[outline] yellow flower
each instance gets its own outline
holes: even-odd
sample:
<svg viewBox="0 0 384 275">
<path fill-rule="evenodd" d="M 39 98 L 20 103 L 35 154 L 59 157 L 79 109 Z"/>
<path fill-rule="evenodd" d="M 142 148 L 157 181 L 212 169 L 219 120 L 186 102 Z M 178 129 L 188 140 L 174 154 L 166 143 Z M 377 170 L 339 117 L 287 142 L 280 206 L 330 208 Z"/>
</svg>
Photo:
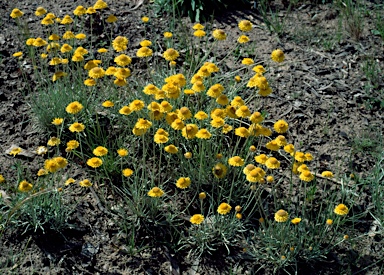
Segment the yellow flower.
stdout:
<svg viewBox="0 0 384 275">
<path fill-rule="evenodd" d="M 100 67 L 95 67 L 90 70 L 89 71 L 89 77 L 93 78 L 94 79 L 98 79 L 104 77 L 105 73 L 104 69 Z"/>
<path fill-rule="evenodd" d="M 200 200 L 204 200 L 206 197 L 206 193 L 205 192 L 201 192 L 200 194 L 199 192 L 199 198 Z"/>
<path fill-rule="evenodd" d="M 217 40 L 225 40 L 227 36 L 225 32 L 223 30 L 219 29 L 215 29 L 212 33 L 213 37 Z"/>
<path fill-rule="evenodd" d="M 85 85 L 91 87 L 96 85 L 96 80 L 94 79 L 89 78 L 91 79 L 86 79 L 84 82 Z"/>
<path fill-rule="evenodd" d="M 304 170 L 300 175 L 300 179 L 304 181 L 309 182 L 313 180 L 314 179 L 314 175 L 308 170 Z"/>
<path fill-rule="evenodd" d="M 270 150 L 273 151 L 278 151 L 280 147 L 276 141 L 274 140 L 272 140 L 266 144 L 265 147 Z"/>
<path fill-rule="evenodd" d="M 114 74 L 113 75 L 118 79 L 125 79 L 131 75 L 131 72 L 129 68 L 116 68 L 116 70 Z M 110 70 L 113 71 L 113 69 Z"/>
<path fill-rule="evenodd" d="M 82 40 L 86 38 L 86 35 L 83 33 L 79 33 L 75 35 L 75 38 L 79 40 Z"/>
<path fill-rule="evenodd" d="M 39 37 L 35 39 L 33 43 L 33 46 L 37 47 L 41 47 L 47 45 L 48 43 L 44 40 L 41 38 Z"/>
<path fill-rule="evenodd" d="M 164 34 L 163 34 L 165 38 L 170 38 L 174 35 L 170 32 L 164 32 Z"/>
<path fill-rule="evenodd" d="M 195 115 L 194 117 L 199 120 L 203 120 L 208 118 L 208 114 L 207 114 L 203 111 L 198 111 Z"/>
<path fill-rule="evenodd" d="M 163 57 L 168 61 L 172 61 L 176 60 L 179 56 L 179 55 L 178 51 L 172 48 L 167 49 L 163 54 Z"/>
<path fill-rule="evenodd" d="M 117 150 L 118 155 L 121 157 L 126 157 L 128 154 L 128 150 L 124 149 L 125 148 L 121 148 Z"/>
<path fill-rule="evenodd" d="M 192 28 L 195 30 L 201 30 L 205 28 L 202 24 L 198 23 L 196 23 Z"/>
<path fill-rule="evenodd" d="M 37 176 L 40 176 L 38 177 L 43 176 L 49 174 L 47 173 L 49 172 L 44 169 L 39 169 L 38 173 L 37 171 Z"/>
<path fill-rule="evenodd" d="M 224 90 L 224 87 L 220 84 L 215 84 L 209 88 L 207 92 L 207 95 L 213 98 L 216 98 L 220 96 Z"/>
<path fill-rule="evenodd" d="M 264 154 L 260 154 L 262 155 L 255 156 L 255 160 L 256 162 L 261 164 L 265 164 L 268 159 L 268 157 Z"/>
<path fill-rule="evenodd" d="M 204 37 L 206 34 L 206 32 L 202 30 L 197 30 L 192 34 L 196 37 Z"/>
<path fill-rule="evenodd" d="M 117 21 L 118 20 L 117 17 L 112 14 L 111 15 L 110 14 L 106 20 L 107 23 L 113 23 Z"/>
<path fill-rule="evenodd" d="M 241 77 L 238 75 L 236 76 L 234 77 L 236 78 L 234 78 L 237 83 L 239 83 L 241 81 Z"/>
<path fill-rule="evenodd" d="M 283 120 L 279 120 L 274 124 L 274 128 L 277 133 L 281 134 L 287 132 L 289 127 L 287 122 Z"/>
<path fill-rule="evenodd" d="M 235 135 L 240 136 L 238 137 L 248 138 L 250 135 L 250 133 L 247 128 L 243 127 L 239 127 L 235 129 Z"/>
<path fill-rule="evenodd" d="M 122 78 L 117 78 L 114 80 L 114 84 L 118 86 L 123 87 L 123 86 L 127 85 L 126 79 Z"/>
<path fill-rule="evenodd" d="M 225 134 L 230 132 L 232 130 L 232 126 L 231 126 L 227 124 L 225 124 L 224 126 L 223 124 L 222 133 L 224 133 Z"/>
<path fill-rule="evenodd" d="M 272 183 L 274 181 L 274 177 L 270 175 L 266 177 L 266 181 L 269 183 Z"/>
<path fill-rule="evenodd" d="M 251 114 L 247 106 L 245 105 L 241 106 L 240 105 L 239 109 L 236 110 L 235 114 L 239 117 L 243 118 L 250 117 L 251 115 Z"/>
<path fill-rule="evenodd" d="M 253 170 L 256 168 L 253 164 L 249 164 L 243 169 L 243 173 L 246 175 L 247 175 Z"/>
<path fill-rule="evenodd" d="M 279 49 L 277 49 L 273 51 L 271 55 L 271 59 L 276 62 L 280 63 L 284 61 L 285 57 L 283 51 Z"/>
<path fill-rule="evenodd" d="M 101 166 L 103 163 L 103 162 L 100 158 L 94 157 L 92 158 L 87 160 L 87 165 L 93 168 L 97 168 Z"/>
<path fill-rule="evenodd" d="M 283 146 L 287 145 L 287 141 L 285 137 L 281 135 L 280 135 L 276 137 L 275 140 L 275 141 L 278 146 Z"/>
<path fill-rule="evenodd" d="M 104 48 L 101 48 L 96 51 L 99 53 L 104 53 L 108 52 L 108 49 Z"/>
<path fill-rule="evenodd" d="M 257 65 L 251 69 L 257 73 L 261 74 L 265 72 L 266 71 L 264 67 L 261 65 Z"/>
<path fill-rule="evenodd" d="M 141 100 L 136 100 L 132 101 L 129 105 L 129 108 L 133 111 L 139 111 L 143 109 L 145 105 L 145 103 Z"/>
<path fill-rule="evenodd" d="M 35 12 L 35 15 L 38 16 L 38 17 L 43 15 L 47 13 L 46 9 L 45 9 L 42 7 L 38 7 Z"/>
<path fill-rule="evenodd" d="M 126 37 L 122 36 L 118 36 L 113 40 L 112 45 L 114 49 L 116 52 L 120 52 L 125 50 L 127 49 L 128 39 Z"/>
<path fill-rule="evenodd" d="M 223 106 L 228 105 L 229 101 L 228 97 L 226 95 L 222 94 L 220 95 L 216 98 L 216 102 L 221 105 Z"/>
<path fill-rule="evenodd" d="M 119 113 L 124 115 L 128 115 L 132 113 L 132 110 L 127 106 L 123 106 L 119 111 Z"/>
<path fill-rule="evenodd" d="M 42 19 L 41 24 L 44 25 L 50 25 L 54 24 L 54 21 L 50 18 L 45 17 L 45 18 Z"/>
<path fill-rule="evenodd" d="M 60 166 L 54 157 L 53 159 L 49 159 L 45 160 L 44 165 L 44 169 L 50 172 L 50 173 L 54 173 L 60 169 Z"/>
<path fill-rule="evenodd" d="M 72 140 L 68 141 L 66 145 L 67 145 L 66 152 L 69 152 L 73 150 L 78 148 L 80 144 L 79 143 L 79 142 L 75 140 Z"/>
<path fill-rule="evenodd" d="M 280 222 L 285 222 L 287 221 L 289 216 L 287 212 L 285 210 L 281 209 L 277 211 L 274 216 L 275 221 Z"/>
<path fill-rule="evenodd" d="M 24 13 L 17 8 L 13 9 L 10 15 L 13 19 L 15 19 L 21 17 Z"/>
<path fill-rule="evenodd" d="M 153 51 L 150 48 L 146 47 L 142 47 L 138 49 L 136 53 L 136 56 L 140 58 L 149 57 L 153 55 Z"/>
<path fill-rule="evenodd" d="M 187 159 L 191 159 L 192 157 L 192 153 L 190 152 L 186 152 L 184 155 L 185 158 Z"/>
<path fill-rule="evenodd" d="M 242 64 L 245 65 L 250 65 L 254 64 L 254 60 L 251 58 L 245 58 L 242 60 Z"/>
<path fill-rule="evenodd" d="M 196 136 L 197 138 L 202 139 L 209 139 L 211 137 L 211 133 L 206 129 L 201 129 L 197 132 Z"/>
<path fill-rule="evenodd" d="M 241 35 L 238 39 L 237 42 L 241 44 L 244 44 L 249 42 L 250 41 L 249 37 L 245 35 Z"/>
<path fill-rule="evenodd" d="M 141 18 L 142 22 L 145 23 L 149 22 L 149 17 L 144 16 L 144 17 Z"/>
<path fill-rule="evenodd" d="M 152 126 L 152 122 L 149 121 L 145 119 L 141 118 L 140 117 L 135 125 L 135 128 L 146 130 L 150 128 Z"/>
<path fill-rule="evenodd" d="M 228 164 L 232 166 L 243 166 L 244 164 L 244 159 L 242 159 L 242 158 L 238 156 L 233 156 L 235 157 L 231 157 L 228 161 Z"/>
<path fill-rule="evenodd" d="M 245 104 L 243 100 L 240 96 L 235 96 L 233 100 L 231 102 L 231 106 L 238 107 L 245 105 Z"/>
<path fill-rule="evenodd" d="M 323 171 L 321 175 L 324 177 L 328 178 L 332 178 L 333 177 L 333 173 L 330 171 Z"/>
<path fill-rule="evenodd" d="M 190 222 L 193 224 L 199 225 L 200 224 L 204 221 L 204 216 L 200 214 L 196 214 L 194 215 L 190 218 Z"/>
<path fill-rule="evenodd" d="M 23 54 L 22 52 L 16 52 L 11 56 L 16 57 L 17 57 L 21 58 Z"/>
<path fill-rule="evenodd" d="M 176 154 L 178 152 L 178 148 L 175 146 L 171 144 L 171 145 L 166 146 L 164 149 L 167 153 L 174 154 Z"/>
<path fill-rule="evenodd" d="M 129 177 L 133 174 L 133 170 L 128 168 L 124 169 L 123 168 L 122 174 L 123 172 L 123 176 L 128 177 Z"/>
<path fill-rule="evenodd" d="M 256 167 L 250 171 L 249 172 L 247 175 L 246 179 L 250 182 L 255 183 L 255 182 L 264 183 L 264 181 L 263 177 L 265 176 L 265 172 L 262 168 L 258 167 Z"/>
<path fill-rule="evenodd" d="M 198 132 L 198 126 L 195 124 L 187 124 L 182 130 L 182 136 L 186 138 L 187 139 L 191 139 L 195 137 Z"/>
<path fill-rule="evenodd" d="M 30 183 L 29 183 L 25 180 L 24 180 L 20 182 L 18 188 L 18 190 L 22 192 L 26 192 L 30 191 L 33 187 L 34 186 Z"/>
<path fill-rule="evenodd" d="M 172 122 L 171 127 L 175 130 L 182 130 L 185 126 L 184 122 L 180 119 L 176 118 L 178 119 L 176 119 Z"/>
<path fill-rule="evenodd" d="M 169 139 L 167 135 L 159 134 L 155 134 L 154 137 L 154 142 L 158 144 L 162 144 L 168 142 Z"/>
<path fill-rule="evenodd" d="M 102 146 L 100 146 L 96 147 L 93 151 L 93 154 L 96 156 L 103 156 L 107 154 L 108 153 L 108 149 Z"/>
<path fill-rule="evenodd" d="M 131 64 L 132 60 L 130 57 L 124 54 L 122 54 L 114 58 L 114 62 L 118 65 L 123 67 L 128 65 Z"/>
<path fill-rule="evenodd" d="M 153 197 L 160 197 L 165 193 L 158 187 L 154 187 L 148 192 L 148 196 Z"/>
<path fill-rule="evenodd" d="M 214 117 L 211 121 L 211 123 L 210 123 L 212 127 L 217 128 L 218 128 L 224 125 L 225 124 L 225 120 L 223 118 L 219 117 Z"/>
<path fill-rule="evenodd" d="M 58 126 L 62 124 L 63 122 L 63 118 L 54 118 L 51 123 L 54 125 Z"/>
<path fill-rule="evenodd" d="M 63 19 L 61 20 L 61 24 L 69 24 L 73 23 L 73 19 L 68 15 L 65 15 Z"/>
<path fill-rule="evenodd" d="M 309 169 L 306 164 L 301 164 L 297 169 L 297 171 L 301 173 L 305 171 L 308 171 Z"/>
<path fill-rule="evenodd" d="M 212 169 L 212 172 L 215 177 L 220 179 L 225 177 L 227 172 L 227 168 L 224 164 L 220 163 L 216 164 Z"/>
<path fill-rule="evenodd" d="M 347 206 L 343 204 L 340 204 L 336 206 L 334 210 L 334 213 L 338 215 L 347 215 L 349 211 L 349 210 Z"/>
<path fill-rule="evenodd" d="M 81 181 L 80 180 L 79 184 L 82 188 L 83 187 L 87 188 L 92 186 L 92 183 L 87 179 L 85 179 Z"/>
<path fill-rule="evenodd" d="M 176 188 L 177 187 L 181 189 L 185 189 L 189 187 L 191 183 L 191 181 L 189 177 L 181 177 L 177 180 L 176 184 Z"/>
<path fill-rule="evenodd" d="M 59 71 L 55 73 L 54 74 L 52 78 L 52 80 L 53 82 L 60 78 L 64 77 L 68 74 L 67 73 L 60 71 Z"/>
<path fill-rule="evenodd" d="M 60 157 L 56 157 L 52 159 L 55 161 L 56 161 L 57 165 L 58 163 L 59 168 L 63 168 L 67 166 L 68 162 L 67 159 L 64 158 L 59 156 Z"/>
<path fill-rule="evenodd" d="M 94 4 L 93 8 L 96 10 L 100 9 L 104 9 L 108 7 L 107 3 L 101 0 L 96 0 L 98 1 Z"/>
<path fill-rule="evenodd" d="M 74 9 L 73 14 L 77 16 L 81 16 L 85 14 L 86 14 L 86 9 L 82 6 L 77 6 L 75 10 Z"/>
<path fill-rule="evenodd" d="M 76 180 L 72 178 L 68 178 L 65 182 L 64 185 L 67 186 L 71 184 L 76 182 Z"/>
<path fill-rule="evenodd" d="M 94 7 L 90 7 L 86 10 L 86 14 L 92 14 L 96 13 L 96 9 L 95 11 Z"/>
<path fill-rule="evenodd" d="M 69 128 L 70 131 L 73 132 L 80 132 L 84 131 L 85 127 L 85 125 L 81 123 L 76 122 L 72 124 L 71 124 Z"/>
<path fill-rule="evenodd" d="M 291 222 L 291 223 L 296 225 L 300 223 L 301 222 L 301 218 L 295 217 L 297 218 L 292 219 Z"/>
<path fill-rule="evenodd" d="M 75 36 L 73 32 L 71 31 L 66 31 L 63 35 L 63 39 L 71 39 L 75 38 Z"/>
<path fill-rule="evenodd" d="M 110 108 L 114 106 L 114 103 L 112 101 L 108 100 L 106 102 L 105 100 L 102 104 L 102 106 L 106 108 Z"/>
<path fill-rule="evenodd" d="M 333 220 L 331 219 L 327 219 L 326 222 L 326 224 L 330 226 L 331 225 L 333 224 Z"/>
<path fill-rule="evenodd" d="M 217 212 L 222 215 L 224 215 L 228 214 L 231 210 L 232 207 L 227 203 L 221 203 L 218 207 Z"/>
<path fill-rule="evenodd" d="M 265 163 L 266 167 L 270 169 L 276 169 L 280 167 L 280 163 L 276 158 L 272 157 L 270 157 L 270 159 L 269 157 Z"/>
<path fill-rule="evenodd" d="M 74 54 L 71 59 L 73 62 L 80 62 L 84 60 L 84 59 L 83 55 L 79 54 Z"/>
<path fill-rule="evenodd" d="M 205 90 L 206 89 L 202 81 L 196 81 L 191 88 L 193 91 L 197 92 L 201 92 Z"/>
<path fill-rule="evenodd" d="M 186 120 L 191 118 L 192 116 L 192 114 L 188 107 L 184 107 L 180 108 L 177 112 L 178 117 L 182 120 Z"/>
<path fill-rule="evenodd" d="M 302 162 L 306 161 L 305 154 L 302 152 L 297 151 L 294 156 L 295 160 L 302 163 Z"/>
<path fill-rule="evenodd" d="M 56 137 L 52 137 L 48 140 L 47 144 L 50 146 L 55 146 L 59 145 L 61 141 L 60 140 L 60 139 Z"/>
<path fill-rule="evenodd" d="M 238 26 L 240 30 L 244 32 L 248 32 L 248 31 L 252 30 L 253 27 L 251 22 L 247 20 L 243 20 L 239 22 Z"/>
<path fill-rule="evenodd" d="M 72 114 L 76 114 L 82 110 L 83 109 L 83 105 L 77 101 L 75 101 L 66 106 L 66 112 Z"/>
<path fill-rule="evenodd" d="M 284 151 L 292 155 L 293 155 L 294 151 L 294 145 L 292 144 L 288 144 L 284 146 Z"/>
</svg>

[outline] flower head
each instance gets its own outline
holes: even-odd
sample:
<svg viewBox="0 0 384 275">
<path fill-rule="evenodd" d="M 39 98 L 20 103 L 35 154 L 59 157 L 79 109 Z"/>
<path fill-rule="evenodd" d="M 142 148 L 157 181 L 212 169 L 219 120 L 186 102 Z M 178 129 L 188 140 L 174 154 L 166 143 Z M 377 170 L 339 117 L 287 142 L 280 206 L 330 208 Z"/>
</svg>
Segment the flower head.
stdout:
<svg viewBox="0 0 384 275">
<path fill-rule="evenodd" d="M 71 124 L 69 128 L 70 131 L 73 132 L 80 132 L 84 131 L 85 127 L 85 125 L 81 123 L 77 122 L 74 122 L 76 123 Z"/>
<path fill-rule="evenodd" d="M 176 154 L 178 152 L 178 148 L 175 146 L 171 144 L 171 145 L 166 146 L 164 149 L 167 153 L 174 154 Z"/>
<path fill-rule="evenodd" d="M 22 192 L 26 192 L 30 191 L 33 187 L 34 186 L 30 183 L 29 183 L 25 180 L 24 180 L 20 182 L 18 188 L 18 190 Z"/>
<path fill-rule="evenodd" d="M 219 179 L 224 178 L 227 172 L 227 168 L 224 164 L 220 163 L 216 164 L 212 169 L 212 172 L 215 177 Z"/>
<path fill-rule="evenodd" d="M 277 49 L 273 51 L 271 55 L 271 59 L 276 62 L 280 63 L 284 61 L 285 57 L 283 51 L 279 49 Z"/>
<path fill-rule="evenodd" d="M 13 147 L 9 153 L 9 155 L 11 155 L 15 156 L 21 152 L 23 151 L 21 150 L 24 150 L 19 147 L 14 147 L 14 149 Z"/>
<path fill-rule="evenodd" d="M 95 10 L 100 9 L 104 9 L 108 7 L 107 3 L 101 0 L 97 0 L 97 1 L 94 5 L 93 7 Z"/>
<path fill-rule="evenodd" d="M 227 37 L 226 33 L 222 30 L 220 29 L 216 29 L 212 32 L 212 36 L 217 40 L 225 40 Z"/>
<path fill-rule="evenodd" d="M 88 73 L 89 77 L 90 77 L 94 79 L 98 79 L 104 77 L 105 73 L 104 69 L 100 67 L 95 67 L 90 70 L 89 71 Z"/>
<path fill-rule="evenodd" d="M 92 186 L 92 183 L 89 181 L 91 180 L 85 179 L 81 181 L 80 180 L 79 184 L 82 188 L 83 187 L 87 188 Z"/>
<path fill-rule="evenodd" d="M 117 21 L 118 20 L 116 16 L 112 14 L 111 15 L 110 14 L 106 20 L 107 23 L 113 23 Z"/>
<path fill-rule="evenodd" d="M 330 171 L 323 171 L 321 175 L 324 177 L 328 178 L 332 178 L 333 177 L 333 173 Z"/>
<path fill-rule="evenodd" d="M 274 127 L 275 131 L 280 134 L 284 133 L 288 131 L 288 127 L 289 127 L 287 122 L 283 120 L 277 120 L 279 121 L 275 122 Z"/>
<path fill-rule="evenodd" d="M 158 187 L 154 187 L 148 192 L 148 196 L 153 197 L 161 197 L 164 193 L 164 191 L 163 191 Z"/>
<path fill-rule="evenodd" d="M 201 129 L 197 132 L 196 137 L 200 139 L 209 139 L 211 137 L 211 133 L 206 129 L 204 128 L 202 129 Z"/>
<path fill-rule="evenodd" d="M 191 181 L 189 177 L 182 177 L 178 179 L 176 183 L 176 187 L 181 188 L 179 189 L 184 189 L 189 187 L 191 183 Z"/>
<path fill-rule="evenodd" d="M 46 9 L 45 9 L 42 7 L 38 7 L 35 12 L 35 15 L 38 16 L 38 17 L 43 15 L 47 13 Z"/>
<path fill-rule="evenodd" d="M 243 20 L 239 22 L 238 26 L 240 30 L 244 32 L 248 32 L 248 31 L 252 30 L 253 27 L 251 22 L 247 20 Z"/>
<path fill-rule="evenodd" d="M 176 60 L 179 56 L 179 54 L 177 50 L 170 48 L 168 49 L 163 53 L 163 57 L 168 61 L 172 61 Z"/>
<path fill-rule="evenodd" d="M 276 158 L 272 157 L 271 157 L 266 160 L 265 165 L 268 167 L 266 168 L 272 169 L 276 169 L 280 167 L 280 163 Z"/>
<path fill-rule="evenodd" d="M 173 34 L 170 32 L 164 32 L 163 36 L 164 34 L 164 38 L 172 38 Z"/>
<path fill-rule="evenodd" d="M 60 140 L 60 139 L 56 137 L 52 137 L 48 140 L 47 144 L 50 146 L 55 146 L 59 145 L 61 141 Z"/>
<path fill-rule="evenodd" d="M 80 144 L 78 141 L 74 140 L 69 140 L 71 141 L 68 141 L 66 145 L 67 145 L 66 152 L 69 152 L 73 150 L 78 148 Z"/>
<path fill-rule="evenodd" d="M 300 223 L 302 219 L 297 217 L 293 219 L 292 218 L 291 223 L 296 225 Z"/>
<path fill-rule="evenodd" d="M 242 158 L 238 156 L 233 156 L 235 157 L 231 157 L 228 161 L 228 164 L 232 166 L 243 166 L 244 164 L 244 159 L 242 159 Z"/>
<path fill-rule="evenodd" d="M 133 170 L 128 168 L 125 169 L 124 168 L 122 172 L 124 177 L 129 177 L 133 174 Z"/>
<path fill-rule="evenodd" d="M 304 181 L 309 182 L 313 180 L 314 179 L 314 175 L 308 170 L 304 170 L 300 175 L 300 179 Z"/>
<path fill-rule="evenodd" d="M 125 50 L 127 49 L 128 39 L 126 37 L 122 36 L 118 36 L 113 40 L 112 45 L 114 49 L 116 52 L 120 52 Z"/>
<path fill-rule="evenodd" d="M 122 67 L 126 66 L 130 64 L 131 64 L 132 60 L 130 57 L 124 54 L 122 54 L 114 58 L 114 62 L 118 65 Z"/>
<path fill-rule="evenodd" d="M 66 106 L 66 112 L 72 114 L 76 114 L 82 110 L 83 109 L 83 105 L 77 101 L 75 101 Z"/>
<path fill-rule="evenodd" d="M 100 146 L 96 147 L 93 151 L 93 154 L 96 156 L 103 156 L 107 154 L 108 153 L 108 149 L 102 146 Z"/>
<path fill-rule="evenodd" d="M 97 168 L 101 166 L 103 163 L 103 162 L 100 158 L 94 157 L 92 158 L 87 160 L 87 165 L 93 168 Z"/>
<path fill-rule="evenodd" d="M 10 15 L 10 17 L 12 17 L 14 19 L 21 17 L 24 13 L 22 11 L 17 8 L 13 9 Z"/>
<path fill-rule="evenodd" d="M 217 212 L 222 215 L 226 215 L 227 214 L 231 211 L 232 207 L 227 203 L 221 203 L 218 207 Z"/>
<path fill-rule="evenodd" d="M 149 22 L 149 17 L 145 16 L 141 18 L 142 22 L 145 23 Z"/>
<path fill-rule="evenodd" d="M 343 204 L 340 204 L 336 206 L 334 210 L 334 213 L 338 215 L 347 215 L 349 211 L 349 210 L 347 206 Z"/>
<path fill-rule="evenodd" d="M 195 124 L 187 124 L 182 130 L 182 136 L 186 138 L 187 139 L 191 139 L 195 137 L 198 131 L 198 126 Z"/>
<path fill-rule="evenodd" d="M 149 57 L 153 55 L 153 51 L 150 48 L 146 47 L 142 47 L 137 50 L 136 55 L 137 57 L 142 58 Z"/>
<path fill-rule="evenodd" d="M 87 10 L 82 6 L 77 6 L 73 12 L 73 14 L 77 16 L 81 16 L 87 13 L 86 12 Z"/>
<path fill-rule="evenodd" d="M 274 216 L 275 221 L 280 222 L 285 222 L 287 221 L 289 216 L 287 212 L 285 210 L 281 209 L 277 211 Z"/>
<path fill-rule="evenodd" d="M 245 35 L 241 35 L 238 39 L 238 41 L 237 39 L 238 43 L 242 44 L 247 43 L 250 41 L 249 37 Z"/>
<path fill-rule="evenodd" d="M 200 224 L 204 221 L 204 216 L 200 214 L 196 214 L 194 215 L 190 218 L 190 222 L 193 224 L 199 225 Z"/>
</svg>

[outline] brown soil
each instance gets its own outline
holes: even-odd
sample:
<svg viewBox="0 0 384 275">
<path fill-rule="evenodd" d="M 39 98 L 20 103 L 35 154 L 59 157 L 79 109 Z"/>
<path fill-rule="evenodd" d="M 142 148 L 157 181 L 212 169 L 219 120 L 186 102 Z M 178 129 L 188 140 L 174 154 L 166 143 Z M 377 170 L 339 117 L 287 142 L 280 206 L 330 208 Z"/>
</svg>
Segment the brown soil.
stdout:
<svg viewBox="0 0 384 275">
<path fill-rule="evenodd" d="M 356 138 L 378 139 L 383 133 L 382 123 L 384 119 L 383 110 L 366 88 L 369 83 L 361 67 L 366 60 L 373 60 L 384 71 L 383 39 L 370 33 L 375 28 L 371 16 L 364 16 L 364 29 L 360 39 L 356 41 L 340 26 L 339 13 L 330 5 L 299 4 L 287 16 L 287 10 L 277 4 L 273 7 L 281 10 L 278 15 L 285 18 L 285 32 L 279 37 L 268 32 L 260 14 L 254 9 L 228 12 L 220 16 L 213 22 L 213 26 L 224 29 L 230 37 L 239 37 L 237 22 L 245 18 L 257 25 L 250 37 L 257 49 L 253 58 L 260 61 L 275 48 L 282 48 L 287 56 L 283 66 L 272 68 L 274 93 L 265 101 L 263 108 L 273 118 L 283 118 L 289 122 L 291 131 L 290 139 L 296 143 L 302 141 L 302 150 L 313 154 L 317 162 L 318 171 L 329 170 L 335 171 L 341 178 L 352 173 L 362 176 L 375 164 L 375 157 L 353 148 Z M 61 234 L 50 232 L 21 235 L 17 232 L 7 232 L 0 240 L 0 270 L 5 274 L 172 274 L 178 274 L 176 270 L 186 274 L 224 274 L 230 272 L 222 267 L 222 261 L 233 267 L 239 264 L 238 259 L 224 255 L 201 261 L 196 273 L 191 262 L 160 247 L 156 249 L 146 249 L 132 256 L 125 250 L 124 238 L 111 217 L 102 211 L 92 194 L 80 191 L 71 198 L 76 202 L 76 208 L 70 221 L 74 226 Z M 21 61 L 22 69 L 12 55 L 24 47 L 16 37 L 19 31 L 13 19 L 8 16 L 14 7 L 29 12 L 26 18 L 33 32 L 40 29 L 39 21 L 30 13 L 40 5 L 60 17 L 70 13 L 78 5 L 93 5 L 91 1 L 42 1 L 20 0 L 0 2 L 0 20 L 4 30 L 0 35 L 0 99 L 2 103 L 0 107 L 0 150 L 0 173 L 7 178 L 14 172 L 15 159 L 6 153 L 13 144 L 30 151 L 47 141 L 47 134 L 42 134 L 34 121 L 28 101 L 35 94 L 26 87 L 33 83 L 32 69 L 28 61 Z M 302 274 L 337 274 L 343 268 L 351 267 L 351 273 L 367 267 L 362 273 L 377 274 L 384 247 L 382 238 L 367 238 L 358 241 L 356 250 L 338 251 L 356 261 L 350 263 L 331 261 L 329 265 L 306 267 Z M 142 16 L 147 15 L 152 19 L 154 31 L 160 33 L 168 30 L 168 18 L 164 15 L 156 18 L 148 3 L 131 12 L 132 4 L 128 1 L 110 1 L 111 12 L 120 19 L 114 30 L 115 34 L 127 36 L 132 45 L 137 45 L 144 35 L 143 25 L 136 26 Z M 33 154 L 15 157 L 35 175 L 42 162 Z M 252 263 L 242 260 L 236 274 L 244 274 L 252 268 Z M 216 54 L 223 57 L 230 46 L 224 42 Z M 230 60 L 223 65 L 223 70 L 232 70 L 238 66 Z M 367 233 L 373 222 L 368 219 L 360 234 Z M 360 207 L 369 207 L 369 198 L 362 197 Z M 384 84 L 380 78 L 377 90 L 384 89 Z M 27 79 L 22 78 L 21 69 L 26 73 Z M 155 238 L 157 232 L 153 232 L 149 238 Z M 351 251 L 361 254 L 350 255 Z M 266 266 L 265 273 L 270 271 Z"/>
</svg>

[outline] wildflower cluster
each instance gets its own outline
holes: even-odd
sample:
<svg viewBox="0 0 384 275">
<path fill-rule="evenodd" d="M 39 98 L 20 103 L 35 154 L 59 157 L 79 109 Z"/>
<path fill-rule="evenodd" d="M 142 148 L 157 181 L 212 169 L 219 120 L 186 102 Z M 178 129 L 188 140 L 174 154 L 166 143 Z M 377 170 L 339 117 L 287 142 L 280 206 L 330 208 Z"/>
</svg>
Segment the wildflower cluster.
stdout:
<svg viewBox="0 0 384 275">
<path fill-rule="evenodd" d="M 276 205 L 270 210 L 270 196 L 265 197 L 266 190 L 275 191 L 280 183 L 303 186 L 312 185 L 317 179 L 311 164 L 314 158 L 311 153 L 298 151 L 289 140 L 289 123 L 283 119 L 265 121 L 266 113 L 255 106 L 274 91 L 269 83 L 267 66 L 275 66 L 270 60 L 256 65 L 250 56 L 238 62 L 242 75 L 228 77 L 216 58 L 185 56 L 177 40 L 169 30 L 164 30 L 164 37 L 159 40 L 164 51 L 156 53 L 155 38 L 141 37 L 140 48 L 134 49 L 125 35 L 112 38 L 107 46 L 92 48 L 86 40 L 93 41 L 86 30 L 78 30 L 74 21 L 97 15 L 108 23 L 116 22 L 119 18 L 103 13 L 108 3 L 98 0 L 92 7 L 79 6 L 73 11 L 74 19 L 67 15 L 60 19 L 40 6 L 35 12 L 48 33 L 48 37 L 27 38 L 27 48 L 38 54 L 41 68 L 54 67 L 51 77 L 52 90 L 76 84 L 81 93 L 69 88 L 66 97 L 55 101 L 56 113 L 49 113 L 49 126 L 56 131 L 47 144 L 50 148 L 40 146 L 36 153 L 43 156 L 55 150 L 55 157 L 46 158 L 37 176 L 44 178 L 63 170 L 70 174 L 70 162 L 72 158 L 80 159 L 92 179 L 69 177 L 64 184 L 68 189 L 78 179 L 80 187 L 90 187 L 95 182 L 107 179 L 123 198 L 127 205 L 119 206 L 123 212 L 127 209 L 133 214 L 126 218 L 125 226 L 147 227 L 138 225 L 137 221 L 159 225 L 170 221 L 169 230 L 187 214 L 188 225 L 181 225 L 186 244 L 202 253 L 207 248 L 216 249 L 220 246 L 230 247 L 239 245 L 238 233 L 246 231 L 250 221 L 258 219 L 265 230 L 291 230 L 295 236 L 299 236 L 301 226 L 314 223 L 299 206 L 293 208 L 286 197 L 275 199 Z M 201 39 L 211 33 L 214 46 L 229 37 L 222 29 L 207 30 L 201 23 L 193 25 L 192 36 L 197 45 L 205 45 Z M 236 41 L 246 47 L 250 39 L 246 34 L 252 31 L 254 25 L 246 19 L 237 24 L 242 35 Z M 339 204 L 334 210 L 323 213 L 324 227 L 332 225 L 329 215 L 346 216 L 349 210 L 345 204 Z M 285 60 L 284 51 L 277 49 L 271 53 L 271 60 L 278 63 Z M 139 73 L 130 68 L 133 54 L 137 56 L 143 68 Z M 18 191 L 29 192 L 34 186 L 30 183 L 22 180 L 19 184 Z M 14 18 L 20 18 L 24 13 L 16 9 L 10 15 Z M 329 178 L 333 176 L 332 172 L 323 170 L 322 177 Z M 20 153 L 20 147 L 8 153 L 15 156 Z M 151 24 L 150 18 L 142 17 L 143 24 Z M 289 183 L 286 179 L 285 171 L 292 175 Z M 266 213 L 275 213 L 268 221 Z M 52 98 L 45 94 L 48 103 Z M 304 198 L 301 203 L 306 204 L 308 200 Z M 250 71 L 246 66 L 254 66 Z"/>
</svg>

